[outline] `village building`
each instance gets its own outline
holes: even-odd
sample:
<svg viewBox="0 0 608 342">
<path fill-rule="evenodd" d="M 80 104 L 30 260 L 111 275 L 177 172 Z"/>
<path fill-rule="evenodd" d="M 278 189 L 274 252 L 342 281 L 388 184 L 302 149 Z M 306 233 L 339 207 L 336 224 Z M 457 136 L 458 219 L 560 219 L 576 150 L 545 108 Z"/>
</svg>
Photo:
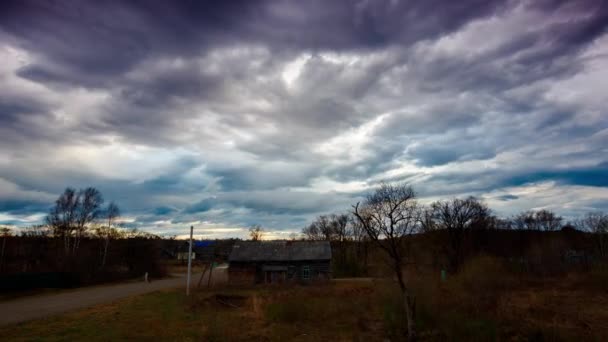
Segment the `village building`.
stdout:
<svg viewBox="0 0 608 342">
<path fill-rule="evenodd" d="M 329 241 L 243 241 L 235 243 L 229 256 L 229 282 L 233 284 L 280 283 L 290 282 L 304 283 L 329 280 L 331 276 L 331 247 Z"/>
</svg>

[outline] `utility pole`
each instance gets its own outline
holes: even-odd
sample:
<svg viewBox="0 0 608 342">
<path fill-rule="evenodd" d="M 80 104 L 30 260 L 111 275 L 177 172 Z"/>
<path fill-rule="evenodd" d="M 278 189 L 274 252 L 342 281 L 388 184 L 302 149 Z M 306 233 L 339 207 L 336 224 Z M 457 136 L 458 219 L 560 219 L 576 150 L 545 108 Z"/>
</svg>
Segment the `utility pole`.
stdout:
<svg viewBox="0 0 608 342">
<path fill-rule="evenodd" d="M 186 295 L 189 296 L 190 292 L 191 272 L 192 255 L 193 237 L 193 226 L 191 226 L 190 229 L 190 239 L 189 248 L 188 261 L 187 280 Z"/>
</svg>

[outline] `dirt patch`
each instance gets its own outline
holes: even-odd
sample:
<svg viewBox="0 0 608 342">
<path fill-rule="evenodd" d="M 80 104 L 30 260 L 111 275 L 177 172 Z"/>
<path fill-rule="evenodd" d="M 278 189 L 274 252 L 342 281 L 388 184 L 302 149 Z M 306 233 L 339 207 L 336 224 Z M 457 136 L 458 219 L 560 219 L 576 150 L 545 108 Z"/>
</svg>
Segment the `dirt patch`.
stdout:
<svg viewBox="0 0 608 342">
<path fill-rule="evenodd" d="M 216 294 L 216 295 L 212 297 L 215 302 L 222 305 L 233 308 L 240 308 L 244 307 L 247 303 L 249 298 L 245 296 L 233 295 Z"/>
</svg>

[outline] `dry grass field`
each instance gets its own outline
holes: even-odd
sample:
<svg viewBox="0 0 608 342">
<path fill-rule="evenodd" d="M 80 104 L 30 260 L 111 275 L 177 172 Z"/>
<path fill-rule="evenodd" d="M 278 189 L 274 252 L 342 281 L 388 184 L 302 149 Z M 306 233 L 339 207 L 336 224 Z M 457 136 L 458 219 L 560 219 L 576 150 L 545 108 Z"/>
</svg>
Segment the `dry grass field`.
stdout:
<svg viewBox="0 0 608 342">
<path fill-rule="evenodd" d="M 120 340 L 233 341 L 369 341 L 400 340 L 403 336 L 403 317 L 398 293 L 389 280 L 374 281 L 342 281 L 313 286 L 230 288 L 196 291 L 188 298 L 179 290 L 158 292 L 47 319 L 0 328 L 0 336 L 9 341 L 65 341 L 78 340 L 97 341 Z M 601 272 L 550 279 L 524 279 L 511 275 L 492 259 L 480 258 L 467 265 L 458 275 L 441 282 L 439 278 L 426 274 L 411 274 L 413 287 L 416 292 L 416 317 L 420 340 L 435 341 L 572 341 L 608 341 L 608 293 L 604 285 L 605 273 Z"/>
</svg>

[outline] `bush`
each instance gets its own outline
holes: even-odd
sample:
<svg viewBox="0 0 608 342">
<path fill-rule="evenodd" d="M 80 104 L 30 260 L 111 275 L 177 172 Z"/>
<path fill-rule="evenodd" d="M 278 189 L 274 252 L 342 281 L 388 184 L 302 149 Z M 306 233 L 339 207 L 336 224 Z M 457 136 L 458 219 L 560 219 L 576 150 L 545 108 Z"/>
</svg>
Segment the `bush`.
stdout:
<svg viewBox="0 0 608 342">
<path fill-rule="evenodd" d="M 604 291 L 608 292 L 608 267 L 604 265 L 600 265 L 591 270 L 586 277 L 587 279 L 583 285 L 584 286 L 588 287 L 597 291 Z"/>
<path fill-rule="evenodd" d="M 511 275 L 501 261 L 496 258 L 488 256 L 480 256 L 472 259 L 462 267 L 461 271 L 452 278 L 449 282 L 451 287 L 458 291 L 473 295 L 490 294 L 494 294 L 510 287 L 513 283 Z"/>
<path fill-rule="evenodd" d="M 416 308 L 415 317 L 418 331 L 426 334 L 420 339 L 443 340 L 458 340 L 477 341 L 496 340 L 499 335 L 495 312 L 499 305 L 501 296 L 514 285 L 513 278 L 504 266 L 502 261 L 496 258 L 487 256 L 480 256 L 470 260 L 461 267 L 459 273 L 448 276 L 446 281 L 442 283 L 439 272 L 428 275 L 419 275 L 411 281 L 411 286 L 416 296 Z"/>
<path fill-rule="evenodd" d="M 401 292 L 395 288 L 385 288 L 380 294 L 380 299 L 382 306 L 382 317 L 387 337 L 398 340 L 403 339 L 403 337 L 407 335 L 406 320 L 406 316 L 403 304 Z"/>
</svg>

